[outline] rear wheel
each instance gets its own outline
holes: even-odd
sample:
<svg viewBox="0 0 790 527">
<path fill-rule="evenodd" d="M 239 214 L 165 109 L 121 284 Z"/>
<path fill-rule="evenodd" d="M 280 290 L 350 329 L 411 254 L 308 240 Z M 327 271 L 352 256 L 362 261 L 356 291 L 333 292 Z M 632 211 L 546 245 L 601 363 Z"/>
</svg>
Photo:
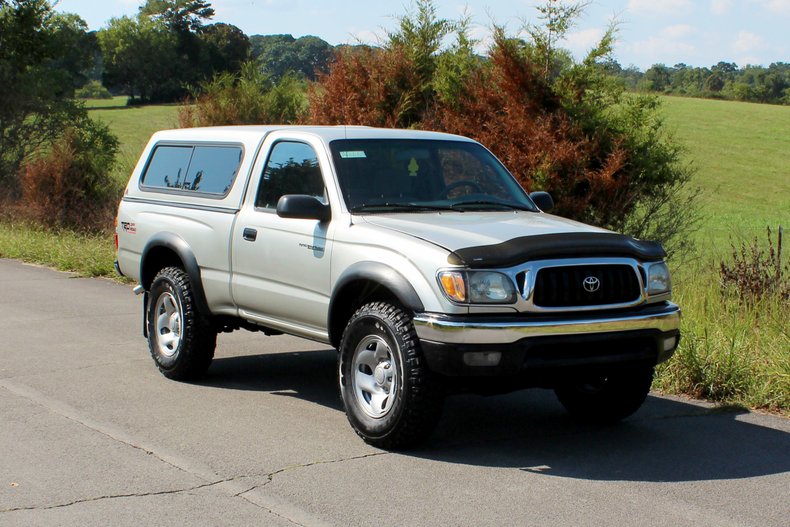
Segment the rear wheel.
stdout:
<svg viewBox="0 0 790 527">
<path fill-rule="evenodd" d="M 195 304 L 193 290 L 189 277 L 181 268 L 168 267 L 161 270 L 152 282 L 147 309 L 147 331 L 150 352 L 158 368 L 166 377 L 177 380 L 188 380 L 197 378 L 205 374 L 212 361 L 216 344 L 217 333 L 201 316 Z"/>
<path fill-rule="evenodd" d="M 384 302 L 374 302 L 361 307 L 351 318 L 344 332 L 339 349 L 339 381 L 341 397 L 350 423 L 357 433 L 368 443 L 383 448 L 395 449 L 411 446 L 425 439 L 432 432 L 441 414 L 442 394 L 436 377 L 427 369 L 410 316 L 400 308 Z"/>
<path fill-rule="evenodd" d="M 573 417 L 586 422 L 609 423 L 615 422 L 629 416 L 638 410 L 648 396 L 655 369 L 651 366 L 635 366 L 620 368 L 612 371 L 573 380 L 554 389 L 560 402 Z"/>
</svg>

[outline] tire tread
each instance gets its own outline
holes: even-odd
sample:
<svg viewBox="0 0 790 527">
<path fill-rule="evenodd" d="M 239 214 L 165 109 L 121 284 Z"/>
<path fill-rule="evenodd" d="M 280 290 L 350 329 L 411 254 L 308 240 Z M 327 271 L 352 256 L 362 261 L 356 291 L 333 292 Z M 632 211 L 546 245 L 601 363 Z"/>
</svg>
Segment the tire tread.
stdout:
<svg viewBox="0 0 790 527">
<path fill-rule="evenodd" d="M 170 281 L 181 297 L 181 306 L 183 318 L 182 338 L 180 356 L 172 367 L 164 367 L 157 358 L 154 340 L 151 336 L 152 332 L 149 326 L 149 350 L 160 372 L 166 377 L 174 380 L 185 381 L 197 379 L 203 376 L 208 369 L 213 359 L 217 334 L 210 324 L 205 321 L 197 309 L 190 279 L 188 275 L 183 269 L 176 267 L 167 267 L 159 270 L 152 283 L 151 291 L 160 279 Z M 157 300 L 151 295 L 151 304 Z"/>
</svg>

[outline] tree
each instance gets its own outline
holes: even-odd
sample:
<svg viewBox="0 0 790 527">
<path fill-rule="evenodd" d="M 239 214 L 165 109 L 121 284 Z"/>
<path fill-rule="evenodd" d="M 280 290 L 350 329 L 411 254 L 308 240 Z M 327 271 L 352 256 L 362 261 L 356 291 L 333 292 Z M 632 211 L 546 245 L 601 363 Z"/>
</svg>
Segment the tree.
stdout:
<svg viewBox="0 0 790 527">
<path fill-rule="evenodd" d="M 317 74 L 328 72 L 328 66 L 333 56 L 333 47 L 321 38 L 310 35 L 298 38 L 295 42 L 296 52 L 296 60 L 298 65 L 297 72 L 302 74 L 307 79 L 315 81 Z"/>
<path fill-rule="evenodd" d="M 202 26 L 204 21 L 213 18 L 215 12 L 210 3 L 200 0 L 148 0 L 139 9 L 139 13 L 142 17 L 146 17 L 156 20 L 161 20 L 170 30 L 180 33 L 197 32 Z"/>
<path fill-rule="evenodd" d="M 724 81 L 719 73 L 714 72 L 707 77 L 705 81 L 705 89 L 710 92 L 717 93 L 721 91 L 725 85 Z"/>
<path fill-rule="evenodd" d="M 133 100 L 138 97 L 143 102 L 168 100 L 182 91 L 180 79 L 163 72 L 171 72 L 178 61 L 175 36 L 161 22 L 143 18 L 125 17 L 110 19 L 106 29 L 99 32 L 98 37 L 104 59 L 104 82 L 107 86 L 120 88 Z"/>
<path fill-rule="evenodd" d="M 184 97 L 187 93 L 187 86 L 192 85 L 210 77 L 214 72 L 210 65 L 203 62 L 204 55 L 203 44 L 197 34 L 202 27 L 204 22 L 211 19 L 215 15 L 210 3 L 200 0 L 148 0 L 139 9 L 138 18 L 141 22 L 145 20 L 163 25 L 175 38 L 176 44 L 175 50 L 178 60 L 173 61 L 166 71 L 170 72 L 171 84 L 178 87 L 165 96 L 170 100 Z"/>
<path fill-rule="evenodd" d="M 655 64 L 645 72 L 644 79 L 646 82 L 646 89 L 649 91 L 655 91 L 662 92 L 671 85 L 671 70 L 663 64 Z"/>
<path fill-rule="evenodd" d="M 55 14 L 52 18 L 53 46 L 61 50 L 58 57 L 50 62 L 48 68 L 53 71 L 59 72 L 66 77 L 65 81 L 72 89 L 84 85 L 89 78 L 90 72 L 94 65 L 94 56 L 98 49 L 98 45 L 94 33 L 88 33 L 86 22 L 77 15 L 69 13 Z"/>
<path fill-rule="evenodd" d="M 4 88 L 0 103 L 0 188 L 5 206 L 17 207 L 18 213 L 30 219 L 43 219 L 48 227 L 62 220 L 64 225 L 76 220 L 84 223 L 90 212 L 100 210 L 107 212 L 117 204 L 117 187 L 111 174 L 118 142 L 106 125 L 91 121 L 85 109 L 73 100 L 74 88 L 91 62 L 91 50 L 78 47 L 87 41 L 84 22 L 75 15 L 55 13 L 51 3 L 44 0 L 0 0 L 0 84 Z"/>
<path fill-rule="evenodd" d="M 88 50 L 75 49 L 73 45 L 83 41 L 85 23 L 75 15 L 59 15 L 46 0 L 3 0 L 0 4 L 0 84 L 3 93 L 0 99 L 0 191 L 17 197 L 19 191 L 18 170 L 23 160 L 58 136 L 66 124 L 82 117 L 85 113 L 72 99 L 75 85 L 79 84 L 83 71 L 90 62 Z"/>
<path fill-rule="evenodd" d="M 535 6 L 539 13 L 538 19 L 543 22 L 538 24 L 527 24 L 525 28 L 532 41 L 531 49 L 534 53 L 533 60 L 542 66 L 544 77 L 549 78 L 559 70 L 560 65 L 555 63 L 562 55 L 557 45 L 572 27 L 577 19 L 590 2 L 579 2 L 567 4 L 559 0 L 548 0 L 543 4 Z"/>
<path fill-rule="evenodd" d="M 289 34 L 281 35 L 255 35 L 250 38 L 251 46 L 251 57 L 258 62 L 262 70 L 276 81 L 290 72 L 314 81 L 317 73 L 325 73 L 333 56 L 333 47 L 316 36 L 307 36 L 296 39 Z"/>
<path fill-rule="evenodd" d="M 230 24 L 216 23 L 210 25 L 202 26 L 198 31 L 198 36 L 203 46 L 203 52 L 206 57 L 204 62 L 210 75 L 223 71 L 238 72 L 242 63 L 248 59 L 250 51 L 250 40 L 239 28 Z"/>
</svg>

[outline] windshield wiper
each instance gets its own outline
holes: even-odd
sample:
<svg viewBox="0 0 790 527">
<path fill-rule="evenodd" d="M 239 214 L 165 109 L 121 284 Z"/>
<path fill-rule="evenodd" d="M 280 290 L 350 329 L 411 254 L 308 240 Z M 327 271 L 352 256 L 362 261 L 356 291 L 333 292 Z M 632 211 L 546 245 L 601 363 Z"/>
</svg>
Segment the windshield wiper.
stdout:
<svg viewBox="0 0 790 527">
<path fill-rule="evenodd" d="M 422 211 L 442 211 L 465 212 L 450 206 L 423 204 L 401 203 L 373 203 L 369 204 L 363 204 L 350 208 L 351 213 L 362 212 L 399 212 Z"/>
<path fill-rule="evenodd" d="M 467 201 L 462 201 L 451 204 L 453 208 L 459 208 L 467 206 L 493 206 L 500 207 L 512 210 L 518 210 L 534 212 L 536 211 L 528 206 L 515 203 L 504 202 L 492 200 L 471 200 Z"/>
</svg>

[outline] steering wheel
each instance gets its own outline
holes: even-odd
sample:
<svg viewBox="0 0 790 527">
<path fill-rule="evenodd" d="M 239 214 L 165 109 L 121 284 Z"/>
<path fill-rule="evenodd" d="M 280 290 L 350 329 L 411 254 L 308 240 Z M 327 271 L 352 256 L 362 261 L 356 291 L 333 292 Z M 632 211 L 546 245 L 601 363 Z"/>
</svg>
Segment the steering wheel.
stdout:
<svg viewBox="0 0 790 527">
<path fill-rule="evenodd" d="M 472 180 L 460 180 L 454 182 L 447 185 L 443 191 L 444 197 L 448 197 L 449 193 L 453 190 L 457 188 L 466 186 L 471 188 L 477 193 L 483 193 L 482 187 L 476 182 Z"/>
</svg>

